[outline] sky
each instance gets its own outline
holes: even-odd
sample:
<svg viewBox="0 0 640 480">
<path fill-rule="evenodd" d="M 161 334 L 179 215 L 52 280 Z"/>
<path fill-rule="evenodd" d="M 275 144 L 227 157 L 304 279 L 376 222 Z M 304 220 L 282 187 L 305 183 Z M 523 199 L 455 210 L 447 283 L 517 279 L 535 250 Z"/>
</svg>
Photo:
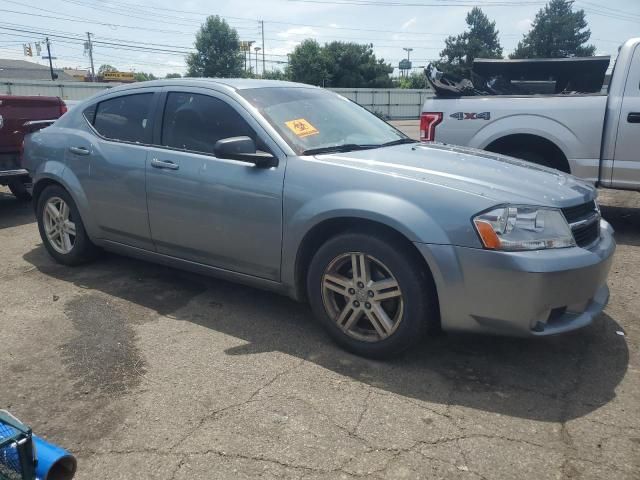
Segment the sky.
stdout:
<svg viewBox="0 0 640 480">
<path fill-rule="evenodd" d="M 35 45 L 49 35 L 55 67 L 87 68 L 90 60 L 83 50 L 87 32 L 93 33 L 95 69 L 106 62 L 121 71 L 153 72 L 156 76 L 185 72 L 185 54 L 192 49 L 196 31 L 207 15 L 219 15 L 238 31 L 241 40 L 255 41 L 264 50 L 266 70 L 282 69 L 288 54 L 304 39 L 312 37 L 321 43 L 337 40 L 373 44 L 376 55 L 395 66 L 408 54 L 403 48 L 413 48 L 410 54 L 414 67 L 421 67 L 440 55 L 446 36 L 463 32 L 465 28 L 465 14 L 477 4 L 496 24 L 505 54 L 511 53 L 528 29 L 538 10 L 544 6 L 545 0 L 188 0 L 180 2 L 168 0 L 50 0 L 43 2 L 20 0 L 0 0 L 0 58 L 23 59 L 45 64 L 45 60 L 36 58 Z M 576 0 L 575 7 L 584 9 L 592 34 L 590 42 L 596 46 L 598 55 L 615 55 L 620 44 L 630 37 L 640 36 L 640 0 Z M 34 58 L 23 56 L 23 43 L 30 43 L 34 50 Z M 262 44 L 260 20 L 264 22 L 264 44 Z M 262 72 L 262 55 L 258 67 Z M 251 62 L 255 67 L 255 53 Z"/>
</svg>

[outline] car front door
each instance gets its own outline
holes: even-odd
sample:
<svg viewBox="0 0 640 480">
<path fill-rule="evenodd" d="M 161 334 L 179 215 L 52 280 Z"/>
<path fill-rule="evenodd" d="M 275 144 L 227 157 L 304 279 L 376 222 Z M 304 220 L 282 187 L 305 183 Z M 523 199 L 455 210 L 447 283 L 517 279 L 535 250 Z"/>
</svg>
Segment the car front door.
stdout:
<svg viewBox="0 0 640 480">
<path fill-rule="evenodd" d="M 154 145 L 147 160 L 147 199 L 152 239 L 160 253 L 231 271 L 279 281 L 282 231 L 282 195 L 285 165 L 285 157 L 281 154 L 278 166 L 266 169 L 244 162 L 216 158 L 212 151 L 217 140 L 237 136 L 251 136 L 260 148 L 278 154 L 278 148 L 251 116 L 229 96 L 204 89 L 167 89 L 161 100 L 164 112 L 162 123 L 155 128 Z"/>
<path fill-rule="evenodd" d="M 150 250 L 155 249 L 151 240 L 147 211 L 145 181 L 147 151 L 151 142 L 153 130 L 153 112 L 160 92 L 152 89 L 141 89 L 140 93 L 129 94 L 110 97 L 87 108 L 83 114 L 92 128 L 78 129 L 69 136 L 68 146 L 65 154 L 68 167 L 72 169 L 82 185 L 94 219 L 99 229 L 101 238 L 123 244 Z"/>
<path fill-rule="evenodd" d="M 619 121 L 615 151 L 612 182 L 612 187 L 636 189 L 640 188 L 640 44 L 635 48 L 626 83 Z"/>
</svg>

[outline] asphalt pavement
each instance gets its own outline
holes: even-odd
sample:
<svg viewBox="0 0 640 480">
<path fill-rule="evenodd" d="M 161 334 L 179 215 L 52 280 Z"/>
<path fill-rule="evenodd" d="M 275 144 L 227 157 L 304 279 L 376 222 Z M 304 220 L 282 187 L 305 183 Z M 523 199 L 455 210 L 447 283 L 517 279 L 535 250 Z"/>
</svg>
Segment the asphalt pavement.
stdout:
<svg viewBox="0 0 640 480">
<path fill-rule="evenodd" d="M 611 301 L 604 314 L 586 329 L 558 337 L 529 340 L 467 335 L 444 335 L 428 339 L 400 359 L 383 362 L 361 359 L 337 348 L 314 320 L 308 306 L 274 294 L 109 254 L 89 265 L 71 268 L 54 263 L 41 244 L 31 207 L 20 203 L 0 188 L 0 404 L 32 426 L 38 434 L 71 450 L 79 457 L 78 479 L 356 478 L 429 479 L 437 478 L 590 479 L 640 479 L 640 193 L 601 191 L 603 213 L 617 231 L 618 247 L 610 277 Z"/>
</svg>

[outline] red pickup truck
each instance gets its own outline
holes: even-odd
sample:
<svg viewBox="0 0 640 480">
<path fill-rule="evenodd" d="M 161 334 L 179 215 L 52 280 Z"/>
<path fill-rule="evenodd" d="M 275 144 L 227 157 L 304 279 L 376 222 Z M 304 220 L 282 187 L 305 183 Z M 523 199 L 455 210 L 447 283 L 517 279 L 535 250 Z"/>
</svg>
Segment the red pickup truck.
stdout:
<svg viewBox="0 0 640 480">
<path fill-rule="evenodd" d="M 12 96 L 0 95 L 0 185 L 8 185 L 11 191 L 20 200 L 30 200 L 31 196 L 29 190 L 31 181 L 26 170 L 21 167 L 21 149 L 25 134 L 30 133 L 51 123 L 45 120 L 55 120 L 67 111 L 67 105 L 59 97 L 31 96 Z"/>
</svg>

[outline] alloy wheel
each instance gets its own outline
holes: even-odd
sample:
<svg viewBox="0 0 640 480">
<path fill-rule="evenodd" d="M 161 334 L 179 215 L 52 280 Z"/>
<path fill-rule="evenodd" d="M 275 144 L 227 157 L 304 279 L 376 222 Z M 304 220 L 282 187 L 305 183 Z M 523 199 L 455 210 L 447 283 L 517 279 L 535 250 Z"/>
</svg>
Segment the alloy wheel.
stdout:
<svg viewBox="0 0 640 480">
<path fill-rule="evenodd" d="M 334 258 L 326 267 L 322 280 L 322 298 L 326 312 L 339 328 L 351 337 L 362 341 L 375 342 L 383 340 L 395 332 L 402 320 L 404 307 L 404 298 L 398 282 L 388 267 L 379 260 L 362 252 L 349 252 Z"/>
<path fill-rule="evenodd" d="M 70 209 L 67 203 L 61 197 L 51 197 L 46 202 L 43 213 L 43 219 L 46 236 L 52 247 L 60 254 L 67 254 L 71 252 L 75 243 L 76 237 L 76 227 L 73 221 Z"/>
</svg>

